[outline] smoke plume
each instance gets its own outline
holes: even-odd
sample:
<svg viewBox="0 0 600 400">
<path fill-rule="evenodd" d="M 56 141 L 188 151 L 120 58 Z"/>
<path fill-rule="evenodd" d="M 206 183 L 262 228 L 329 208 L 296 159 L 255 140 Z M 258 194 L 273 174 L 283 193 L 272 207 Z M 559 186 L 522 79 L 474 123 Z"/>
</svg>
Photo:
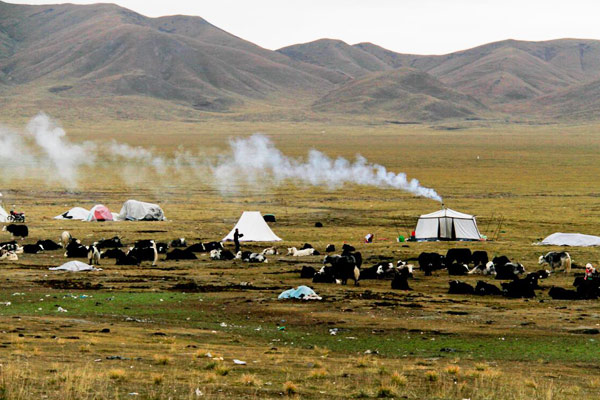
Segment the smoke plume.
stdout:
<svg viewBox="0 0 600 400">
<path fill-rule="evenodd" d="M 3 170 L 2 179 L 10 179 L 13 174 L 51 180 L 70 190 L 77 188 L 80 181 L 85 177 L 83 169 L 93 167 L 94 176 L 99 176 L 101 161 L 109 161 L 127 185 L 143 184 L 146 173 L 155 187 L 160 186 L 160 182 L 172 182 L 177 179 L 184 180 L 192 177 L 196 182 L 211 183 L 224 194 L 235 192 L 257 185 L 261 187 L 289 182 L 301 185 L 325 186 L 334 189 L 347 184 L 355 184 L 397 189 L 442 202 L 441 198 L 433 189 L 424 187 L 415 179 L 408 180 L 406 174 L 389 172 L 384 166 L 370 163 L 360 154 L 353 163 L 341 157 L 333 159 L 316 150 L 310 150 L 305 160 L 286 157 L 266 136 L 258 134 L 245 138 L 231 140 L 228 154 L 219 157 L 196 154 L 180 149 L 171 157 L 156 155 L 151 149 L 120 143 L 114 140 L 100 144 L 93 142 L 73 143 L 69 141 L 64 130 L 44 113 L 40 113 L 29 122 L 24 132 L 20 133 L 7 127 L 0 126 L 0 166 Z"/>
<path fill-rule="evenodd" d="M 406 174 L 390 172 L 382 165 L 368 163 L 366 159 L 359 155 L 353 163 L 341 157 L 332 159 L 318 150 L 310 150 L 306 160 L 299 160 L 285 156 L 268 138 L 262 135 L 254 135 L 249 138 L 230 140 L 231 155 L 225 158 L 221 158 L 217 164 L 212 167 L 215 181 L 221 191 L 225 193 L 248 182 L 253 183 L 278 184 L 284 181 L 295 182 L 299 184 L 322 185 L 331 188 L 337 188 L 349 183 L 385 188 L 399 189 L 420 196 L 442 202 L 442 198 L 432 189 L 421 186 L 418 180 L 414 179 L 408 180 Z"/>
</svg>

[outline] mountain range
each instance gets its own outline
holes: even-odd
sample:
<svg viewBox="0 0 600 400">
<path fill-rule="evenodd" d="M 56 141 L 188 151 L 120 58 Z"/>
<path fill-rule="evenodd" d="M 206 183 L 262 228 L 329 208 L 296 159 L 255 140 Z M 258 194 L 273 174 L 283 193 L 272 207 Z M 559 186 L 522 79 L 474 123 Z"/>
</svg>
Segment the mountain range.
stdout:
<svg viewBox="0 0 600 400">
<path fill-rule="evenodd" d="M 292 110 L 319 115 L 371 116 L 403 121 L 430 121 L 499 118 L 570 120 L 595 120 L 600 109 L 600 40 L 567 39 L 539 42 L 507 40 L 445 55 L 414 55 L 397 53 L 370 43 L 348 44 L 340 40 L 324 39 L 271 51 L 223 31 L 200 17 L 176 16 L 149 18 L 113 4 L 75 5 L 16 5 L 0 1 L 0 106 L 14 113 L 38 107 L 66 107 L 73 110 L 92 108 L 99 113 L 119 107 L 135 110 L 140 116 L 152 114 L 152 110 L 178 110 L 180 115 L 195 116 L 204 113 L 238 113 L 271 110 L 281 113 Z"/>
</svg>

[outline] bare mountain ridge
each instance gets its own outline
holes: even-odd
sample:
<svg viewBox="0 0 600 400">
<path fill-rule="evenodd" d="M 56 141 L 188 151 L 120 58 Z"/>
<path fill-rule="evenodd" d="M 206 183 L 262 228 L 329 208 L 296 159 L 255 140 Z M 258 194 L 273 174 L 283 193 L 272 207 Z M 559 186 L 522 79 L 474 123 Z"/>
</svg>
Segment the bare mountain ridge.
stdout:
<svg viewBox="0 0 600 400">
<path fill-rule="evenodd" d="M 362 78 L 356 79 L 329 93 L 314 104 L 314 109 L 322 111 L 332 111 L 346 113 L 363 113 L 387 115 L 400 120 L 415 121 L 434 121 L 452 118 L 473 118 L 477 115 L 488 111 L 486 107 L 475 99 L 447 87 L 437 79 L 429 74 L 412 68 L 400 68 L 390 71 L 370 74 Z"/>
<path fill-rule="evenodd" d="M 0 65 L 4 80 L 14 84 L 24 84 L 40 80 L 47 82 L 65 82 L 73 88 L 64 91 L 99 96 L 113 94 L 126 95 L 137 94 L 172 100 L 186 101 L 202 108 L 213 109 L 225 109 L 246 98 L 261 99 L 288 97 L 304 93 L 324 92 L 346 78 L 340 74 L 308 64 L 300 63 L 280 54 L 261 48 L 218 29 L 201 18 L 177 16 L 151 19 L 114 5 L 103 4 L 88 6 L 58 5 L 48 6 L 22 6 L 0 3 L 0 28 L 7 38 L 0 43 L 13 43 L 13 51 L 3 50 Z"/>
<path fill-rule="evenodd" d="M 600 110 L 600 93 L 593 89 L 600 80 L 600 40 L 565 39 L 541 42 L 507 40 L 444 55 L 415 55 L 396 53 L 370 43 L 349 45 L 340 40 L 324 39 L 271 51 L 223 31 L 201 18 L 180 15 L 150 18 L 112 4 L 29 6 L 0 2 L 0 93 L 5 94 L 2 105 L 16 105 L 21 98 L 34 105 L 65 101 L 72 107 L 86 107 L 87 100 L 94 99 L 95 106 L 109 104 L 115 96 L 135 102 L 146 98 L 154 106 L 158 100 L 167 109 L 175 105 L 203 111 L 242 110 L 243 106 L 288 108 L 326 112 L 390 116 L 400 120 L 436 120 L 448 118 L 470 118 L 501 113 L 528 117 L 598 119 L 593 110 Z"/>
</svg>

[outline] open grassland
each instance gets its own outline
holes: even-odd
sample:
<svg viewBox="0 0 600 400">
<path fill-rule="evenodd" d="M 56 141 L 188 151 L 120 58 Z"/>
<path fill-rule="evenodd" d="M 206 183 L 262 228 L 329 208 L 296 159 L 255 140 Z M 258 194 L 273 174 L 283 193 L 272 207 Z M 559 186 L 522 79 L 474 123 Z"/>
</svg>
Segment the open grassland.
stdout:
<svg viewBox="0 0 600 400">
<path fill-rule="evenodd" d="M 444 272 L 426 278 L 418 269 L 409 283 L 413 291 L 391 291 L 389 281 L 363 281 L 360 287 L 308 283 L 298 277 L 302 265 L 320 266 L 322 258 L 317 256 L 296 260 L 278 254 L 262 265 L 211 261 L 204 255 L 193 261 L 160 261 L 158 267 L 123 267 L 104 260 L 101 271 L 74 274 L 46 270 L 65 261 L 61 251 L 22 256 L 17 263 L 2 262 L 0 276 L 0 398 L 104 399 L 113 398 L 297 398 L 522 399 L 596 399 L 600 396 L 599 357 L 600 302 L 596 301 L 553 301 L 546 292 L 550 286 L 570 287 L 573 277 L 558 273 L 543 282 L 535 300 L 447 295 L 448 277 Z M 208 154 L 226 153 L 227 138 L 259 132 L 267 133 L 286 155 L 303 156 L 311 146 L 334 156 L 352 157 L 358 153 L 437 190 L 450 208 L 478 215 L 480 231 L 495 241 L 458 244 L 520 261 L 529 270 L 537 270 L 537 256 L 552 249 L 531 244 L 555 231 L 597 234 L 600 230 L 600 191 L 598 187 L 600 136 L 596 126 L 477 126 L 456 130 L 379 124 L 221 121 L 209 119 L 195 123 L 140 122 L 64 123 L 67 132 L 77 140 L 113 139 L 154 148 L 157 153 L 170 155 L 180 147 Z M 55 182 L 17 176 L 15 171 L 2 171 L 6 209 L 13 204 L 27 212 L 30 235 L 25 244 L 48 238 L 56 240 L 65 229 L 86 243 L 118 235 L 128 244 L 149 237 L 162 241 L 184 236 L 189 243 L 221 239 L 231 228 L 243 210 L 257 210 L 278 216 L 271 228 L 286 241 L 279 246 L 311 244 L 322 251 L 327 243 L 350 243 L 363 253 L 367 267 L 384 257 L 408 259 L 424 251 L 446 252 L 454 243 L 396 243 L 395 237 L 411 233 L 418 215 L 439 209 L 439 203 L 397 191 L 355 186 L 336 189 L 303 185 L 255 186 L 234 195 L 223 196 L 197 174 L 185 170 L 170 179 L 139 169 L 102 163 L 86 171 L 77 190 L 65 191 Z M 169 222 L 93 223 L 51 220 L 72 206 L 103 203 L 116 212 L 127 198 L 160 202 Z M 280 291 L 307 283 L 324 299 L 318 303 L 277 301 Z M 600 255 L 597 249 L 568 249 L 577 264 L 599 263 Z M 360 243 L 368 232 L 375 233 L 375 244 Z M 482 277 L 471 276 L 463 279 L 473 284 Z M 258 250 L 257 244 L 243 247 Z"/>
</svg>

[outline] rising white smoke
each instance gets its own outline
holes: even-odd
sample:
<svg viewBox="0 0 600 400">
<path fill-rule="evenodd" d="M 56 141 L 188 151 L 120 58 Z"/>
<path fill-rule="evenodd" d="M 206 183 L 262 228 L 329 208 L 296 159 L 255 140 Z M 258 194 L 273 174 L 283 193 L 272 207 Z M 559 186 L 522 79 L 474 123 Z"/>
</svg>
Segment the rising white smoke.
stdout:
<svg viewBox="0 0 600 400">
<path fill-rule="evenodd" d="M 332 159 L 317 150 L 310 150 L 306 160 L 296 159 L 285 156 L 267 137 L 260 135 L 230 141 L 230 154 L 218 158 L 199 155 L 180 149 L 171 157 L 158 156 L 150 149 L 111 141 L 100 146 L 93 142 L 71 143 L 62 128 L 45 114 L 41 113 L 30 121 L 22 134 L 14 130 L 0 126 L 0 165 L 5 173 L 0 176 L 3 180 L 10 179 L 10 173 L 54 181 L 69 189 L 76 189 L 84 168 L 98 165 L 100 160 L 112 161 L 125 183 L 131 185 L 143 184 L 146 173 L 158 187 L 161 181 L 192 178 L 204 182 L 212 170 L 212 183 L 224 194 L 235 192 L 249 186 L 277 185 L 285 182 L 337 188 L 349 183 L 402 190 L 441 202 L 441 198 L 433 189 L 422 187 L 416 179 L 407 180 L 406 174 L 389 172 L 384 166 L 369 163 L 364 157 L 358 155 L 354 163 L 342 158 Z"/>
<path fill-rule="evenodd" d="M 408 180 L 405 173 L 395 173 L 388 171 L 384 166 L 370 163 L 362 156 L 358 156 L 353 163 L 341 157 L 333 159 L 316 150 L 310 150 L 306 160 L 299 160 L 285 156 L 268 138 L 262 135 L 254 135 L 248 138 L 230 140 L 231 155 L 221 158 L 217 164 L 212 167 L 215 181 L 221 191 L 225 193 L 248 183 L 253 184 L 277 184 L 287 181 L 300 184 L 323 185 L 332 188 L 336 188 L 349 183 L 386 188 L 398 189 L 441 202 L 442 198 L 432 189 L 421 186 L 418 180 L 414 179 Z"/>
</svg>

